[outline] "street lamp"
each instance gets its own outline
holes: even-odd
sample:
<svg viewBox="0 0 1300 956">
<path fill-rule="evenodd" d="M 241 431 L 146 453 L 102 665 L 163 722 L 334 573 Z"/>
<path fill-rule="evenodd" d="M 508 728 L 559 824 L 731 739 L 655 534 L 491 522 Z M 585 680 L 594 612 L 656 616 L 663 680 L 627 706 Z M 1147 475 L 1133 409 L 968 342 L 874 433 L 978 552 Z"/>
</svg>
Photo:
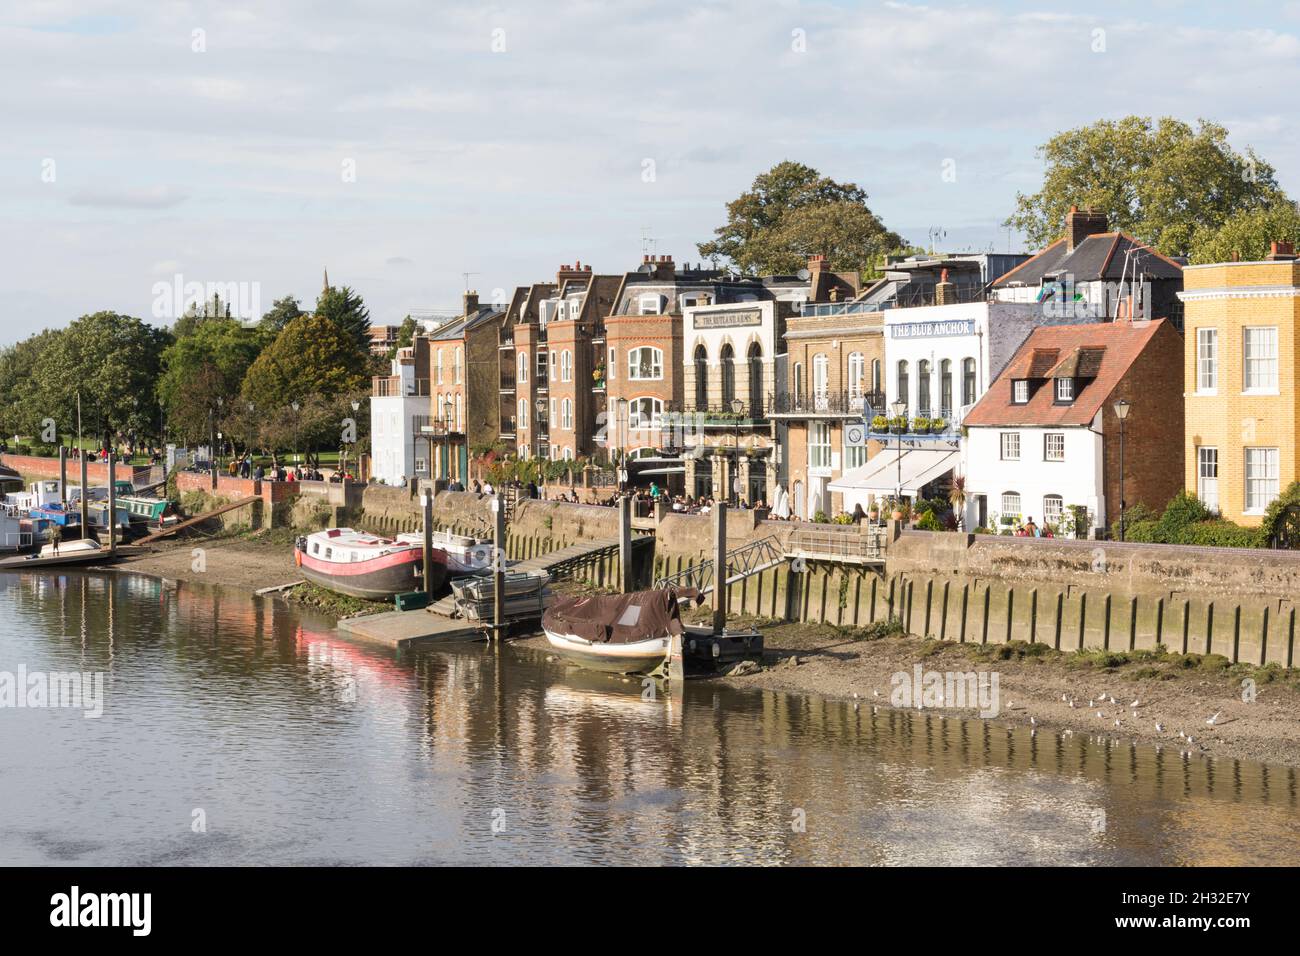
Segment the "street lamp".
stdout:
<svg viewBox="0 0 1300 956">
<path fill-rule="evenodd" d="M 901 459 L 903 451 L 902 436 L 902 428 L 897 425 L 892 426 L 900 429 L 896 432 L 898 437 L 897 460 L 897 478 L 895 502 L 895 508 L 901 508 Z M 891 420 L 895 422 L 904 416 L 908 405 L 900 399 L 895 401 L 890 405 Z"/>
<path fill-rule="evenodd" d="M 738 504 L 738 496 L 739 451 L 740 417 L 744 410 L 744 402 L 738 398 L 734 398 L 730 403 L 730 409 L 734 417 L 736 474 L 731 476 L 731 500 L 733 504 Z"/>
<path fill-rule="evenodd" d="M 618 480 L 618 487 L 620 494 L 624 493 L 627 472 L 626 465 L 626 425 L 628 413 L 628 399 L 624 397 L 618 397 L 616 404 L 618 409 L 616 425 L 616 436 L 618 440 L 619 461 L 617 474 Z"/>
<path fill-rule="evenodd" d="M 451 419 L 453 404 L 453 400 L 450 395 L 445 395 L 442 404 L 443 431 L 444 435 L 444 467 L 449 488 L 452 482 L 452 475 L 450 459 L 450 435 L 452 423 Z"/>
<path fill-rule="evenodd" d="M 1121 399 L 1114 403 L 1113 408 L 1120 426 L 1119 476 L 1120 538 L 1121 542 L 1125 540 L 1125 510 L 1124 475 L 1125 425 L 1131 406 L 1127 400 Z"/>
</svg>

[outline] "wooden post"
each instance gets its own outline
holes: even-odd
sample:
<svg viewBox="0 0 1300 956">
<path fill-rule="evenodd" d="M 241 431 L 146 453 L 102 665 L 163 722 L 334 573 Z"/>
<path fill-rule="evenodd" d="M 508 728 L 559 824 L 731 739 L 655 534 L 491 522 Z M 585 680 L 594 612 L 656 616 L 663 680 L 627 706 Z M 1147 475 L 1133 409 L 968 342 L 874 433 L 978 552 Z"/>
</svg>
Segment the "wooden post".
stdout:
<svg viewBox="0 0 1300 956">
<path fill-rule="evenodd" d="M 109 548 L 110 554 L 115 552 L 117 532 L 116 525 L 116 490 L 115 486 L 116 468 L 115 453 L 110 450 L 108 454 L 108 502 L 107 521 L 109 529 Z M 83 488 L 83 497 L 86 492 Z"/>
<path fill-rule="evenodd" d="M 60 501 L 65 510 L 68 502 L 67 487 L 67 447 L 60 445 L 59 450 L 60 485 L 59 487 Z"/>
<path fill-rule="evenodd" d="M 494 497 L 492 507 L 494 514 L 494 559 L 493 563 L 494 601 L 494 613 L 493 636 L 497 641 L 503 639 L 507 625 L 504 612 L 505 592 L 506 548 L 506 509 L 499 490 Z"/>
<path fill-rule="evenodd" d="M 422 506 L 423 554 L 423 579 L 424 591 L 432 602 L 433 591 L 432 524 L 432 514 L 433 494 L 431 489 L 426 489 L 422 494 L 421 502 Z"/>
<path fill-rule="evenodd" d="M 620 572 L 620 589 L 623 594 L 630 593 L 635 590 L 632 569 L 632 540 L 631 497 L 624 495 L 618 499 L 619 552 Z"/>
<path fill-rule="evenodd" d="M 713 520 L 714 582 L 712 607 L 713 611 L 713 632 L 718 635 L 725 627 L 727 612 L 727 537 L 726 528 L 727 506 L 725 502 L 719 501 L 713 505 L 712 516 Z"/>
<path fill-rule="evenodd" d="M 88 462 L 85 449 L 80 450 L 80 522 L 81 534 L 83 538 L 90 538 L 91 534 L 89 522 L 88 495 Z"/>
</svg>

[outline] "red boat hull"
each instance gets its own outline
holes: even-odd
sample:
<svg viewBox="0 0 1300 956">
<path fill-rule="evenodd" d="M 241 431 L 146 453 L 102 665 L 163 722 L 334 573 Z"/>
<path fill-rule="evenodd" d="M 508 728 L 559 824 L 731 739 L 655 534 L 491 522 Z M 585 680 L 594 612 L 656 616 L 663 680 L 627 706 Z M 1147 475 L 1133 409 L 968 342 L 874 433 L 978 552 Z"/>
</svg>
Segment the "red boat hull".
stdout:
<svg viewBox="0 0 1300 956">
<path fill-rule="evenodd" d="M 299 549 L 299 566 L 305 578 L 327 589 L 355 597 L 374 600 L 385 600 L 397 594 L 423 589 L 423 561 L 421 549 L 411 549 L 390 553 L 369 560 L 346 563 L 321 560 Z M 447 568 L 435 550 L 433 554 L 433 590 L 437 590 L 445 581 Z"/>
</svg>

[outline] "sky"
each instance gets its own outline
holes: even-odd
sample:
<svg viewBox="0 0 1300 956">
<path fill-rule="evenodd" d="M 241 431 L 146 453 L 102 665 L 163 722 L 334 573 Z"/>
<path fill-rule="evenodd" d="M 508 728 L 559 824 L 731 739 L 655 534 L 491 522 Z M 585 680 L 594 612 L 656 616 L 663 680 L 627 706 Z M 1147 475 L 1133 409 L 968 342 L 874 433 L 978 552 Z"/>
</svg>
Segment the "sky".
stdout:
<svg viewBox="0 0 1300 956">
<path fill-rule="evenodd" d="M 601 273 L 633 270 L 646 250 L 690 262 L 755 175 L 788 158 L 865 188 L 873 211 L 910 241 L 952 251 L 1023 248 L 1002 225 L 1019 193 L 1037 190 L 1043 171 L 1035 149 L 1059 130 L 1132 113 L 1222 122 L 1238 150 L 1250 145 L 1275 166 L 1283 189 L 1300 195 L 1300 129 L 1294 121 L 1300 78 L 1300 2 L 999 2 L 931 3 L 753 0 L 554 0 L 514 3 L 371 0 L 366 3 L 11 0 L 0 9 L 0 272 L 5 290 L 0 346 L 106 308 L 167 325 L 180 307 L 173 289 L 188 283 L 233 283 L 249 309 L 288 294 L 313 304 L 326 268 L 332 284 L 352 286 L 366 299 L 374 324 L 398 323 L 411 310 L 455 310 L 466 284 L 490 300 L 579 259 Z"/>
</svg>

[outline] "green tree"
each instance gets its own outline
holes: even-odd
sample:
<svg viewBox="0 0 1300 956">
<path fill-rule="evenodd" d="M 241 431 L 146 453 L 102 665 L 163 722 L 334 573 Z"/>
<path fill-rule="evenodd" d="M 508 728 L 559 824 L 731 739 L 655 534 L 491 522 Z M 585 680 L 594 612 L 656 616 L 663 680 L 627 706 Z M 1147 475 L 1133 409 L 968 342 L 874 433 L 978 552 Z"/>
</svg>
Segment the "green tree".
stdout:
<svg viewBox="0 0 1300 956">
<path fill-rule="evenodd" d="M 294 401 L 303 402 L 308 396 L 319 395 L 330 398 L 363 390 L 368 366 L 368 355 L 334 323 L 324 316 L 309 314 L 292 320 L 250 366 L 243 380 L 241 398 L 268 412 L 289 406 Z"/>
<path fill-rule="evenodd" d="M 237 320 L 220 318 L 204 321 L 194 328 L 192 334 L 176 339 L 163 353 L 161 360 L 162 371 L 157 388 L 158 398 L 167 415 L 169 433 L 187 442 L 206 440 L 210 430 L 209 411 L 220 408 L 226 413 L 233 408 L 246 373 L 261 351 L 262 337 L 257 330 L 245 326 Z"/>
<path fill-rule="evenodd" d="M 1015 211 L 1003 224 L 1022 231 L 1031 247 L 1042 248 L 1058 237 L 1071 204 L 1106 212 L 1112 228 L 1127 232 L 1168 255 L 1187 254 L 1201 229 L 1216 230 L 1239 211 L 1262 208 L 1285 198 L 1275 179 L 1274 168 L 1248 148 L 1244 154 L 1236 151 L 1227 143 L 1227 131 L 1220 125 L 1200 119 L 1196 128 L 1168 116 L 1154 122 L 1150 117 L 1129 116 L 1116 120 L 1105 120 L 1057 134 L 1038 149 L 1046 167 L 1042 189 L 1030 195 L 1018 194 Z"/>
<path fill-rule="evenodd" d="M 116 436 L 154 436 L 158 420 L 155 386 L 160 370 L 160 356 L 172 339 L 168 332 L 146 324 L 140 319 L 106 311 L 83 316 L 64 329 L 38 357 L 31 372 L 32 408 L 42 417 L 54 418 L 62 434 L 75 432 L 77 395 L 80 399 L 85 433 L 107 441 Z"/>
<path fill-rule="evenodd" d="M 749 190 L 727 205 L 727 221 L 715 230 L 715 239 L 697 245 L 700 254 L 714 261 L 728 260 L 744 274 L 793 273 L 804 267 L 809 254 L 826 254 L 829 268 L 839 271 L 871 272 L 883 256 L 904 246 L 902 238 L 887 229 L 866 204 L 867 193 L 854 183 L 837 183 L 809 166 L 785 160 L 757 177 Z"/>
<path fill-rule="evenodd" d="M 324 317 L 333 323 L 352 339 L 363 353 L 368 353 L 370 342 L 369 336 L 371 325 L 369 312 L 361 297 L 349 287 L 340 288 L 331 286 L 321 292 L 316 304 L 315 314 Z"/>
<path fill-rule="evenodd" d="M 417 322 L 408 314 L 399 327 L 396 343 L 394 347 L 390 349 L 386 357 L 391 360 L 400 349 L 411 346 L 415 335 L 419 327 Z"/>
<path fill-rule="evenodd" d="M 298 300 L 292 296 L 285 296 L 274 301 L 271 307 L 262 317 L 260 321 L 261 327 L 275 334 L 279 334 L 288 323 L 302 314 Z"/>
<path fill-rule="evenodd" d="M 53 347 L 63 330 L 47 330 L 0 350 L 0 432 L 6 435 L 30 436 L 39 433 L 41 419 L 46 416 L 42 411 L 42 404 L 33 383 L 33 374 L 38 360 L 43 353 Z"/>
<path fill-rule="evenodd" d="M 1270 253 L 1272 241 L 1288 241 L 1300 247 L 1300 211 L 1293 202 L 1277 202 L 1267 207 L 1242 211 L 1232 216 L 1217 229 L 1206 229 L 1197 233 L 1191 260 L 1197 264 L 1233 261 L 1234 257 L 1242 261 L 1260 261 Z"/>
</svg>

